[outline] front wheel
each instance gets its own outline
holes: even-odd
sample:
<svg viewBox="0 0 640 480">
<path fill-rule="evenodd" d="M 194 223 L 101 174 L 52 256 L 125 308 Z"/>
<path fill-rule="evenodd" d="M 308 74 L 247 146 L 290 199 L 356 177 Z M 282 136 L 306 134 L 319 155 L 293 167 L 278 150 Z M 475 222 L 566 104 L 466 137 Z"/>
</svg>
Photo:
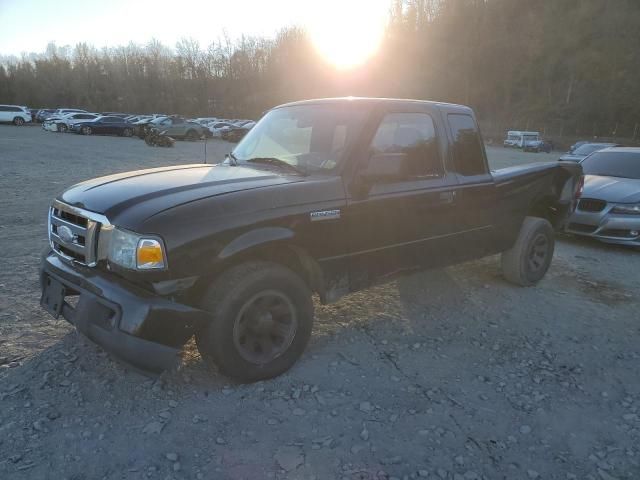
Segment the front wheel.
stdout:
<svg viewBox="0 0 640 480">
<path fill-rule="evenodd" d="M 68 128 L 67 125 L 63 124 L 58 124 L 57 127 L 58 132 L 63 132 L 61 133 L 67 132 Z"/>
<path fill-rule="evenodd" d="M 22 126 L 25 122 L 25 120 L 21 117 L 15 117 L 13 120 L 13 124 L 17 126 Z"/>
<path fill-rule="evenodd" d="M 127 137 L 131 137 L 133 133 L 132 129 L 128 128 L 125 128 L 123 131 L 123 136 Z"/>
<path fill-rule="evenodd" d="M 90 135 L 92 134 L 92 130 L 91 127 L 87 126 L 83 126 L 81 129 L 81 133 L 84 135 Z"/>
<path fill-rule="evenodd" d="M 501 263 L 504 277 L 509 281 L 521 286 L 532 286 L 541 280 L 548 270 L 553 257 L 555 242 L 554 230 L 548 220 L 536 217 L 526 217 L 522 225 L 518 238 L 511 249 L 502 253 Z"/>
<path fill-rule="evenodd" d="M 223 374 L 239 381 L 252 382 L 276 377 L 291 368 L 304 351 L 311 334 L 313 319 L 313 307 L 311 292 L 302 279 L 289 269 L 274 263 L 257 261 L 241 264 L 226 271 L 212 284 L 205 294 L 202 303 L 202 308 L 212 314 L 211 324 L 195 335 L 198 349 L 205 360 L 215 363 Z"/>
</svg>

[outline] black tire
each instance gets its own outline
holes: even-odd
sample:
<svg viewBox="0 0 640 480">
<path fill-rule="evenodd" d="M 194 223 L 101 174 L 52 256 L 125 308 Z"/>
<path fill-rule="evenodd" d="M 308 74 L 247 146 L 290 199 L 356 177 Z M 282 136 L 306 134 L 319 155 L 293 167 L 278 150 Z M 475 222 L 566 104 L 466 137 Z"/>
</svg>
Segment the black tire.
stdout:
<svg viewBox="0 0 640 480">
<path fill-rule="evenodd" d="M 82 128 L 81 126 L 81 133 L 84 135 L 90 135 L 92 134 L 92 130 L 91 127 L 87 126 L 83 126 Z"/>
<path fill-rule="evenodd" d="M 541 280 L 547 272 L 553 257 L 555 242 L 555 235 L 551 224 L 545 219 L 534 217 L 526 217 L 523 223 L 517 240 L 511 249 L 502 253 L 501 262 L 504 277 L 509 281 L 520 286 L 532 286 Z"/>
<path fill-rule="evenodd" d="M 274 263 L 258 261 L 241 264 L 226 271 L 210 286 L 203 297 L 202 308 L 212 313 L 212 321 L 206 328 L 196 334 L 196 343 L 204 360 L 216 364 L 222 374 L 242 382 L 252 382 L 276 377 L 290 369 L 302 354 L 311 335 L 314 314 L 311 292 L 303 280 L 291 270 Z M 268 348 L 262 347 L 265 340 Z"/>
<path fill-rule="evenodd" d="M 57 127 L 57 131 L 63 133 L 67 132 L 68 128 L 67 125 L 63 124 L 58 124 Z"/>
<path fill-rule="evenodd" d="M 13 120 L 13 124 L 17 126 L 21 126 L 24 125 L 25 122 L 23 118 L 21 117 L 15 117 Z"/>
<path fill-rule="evenodd" d="M 198 134 L 195 130 L 191 129 L 186 132 L 185 139 L 190 141 L 194 141 L 199 139 L 199 135 Z"/>
<path fill-rule="evenodd" d="M 133 133 L 132 129 L 128 128 L 125 128 L 123 131 L 123 136 L 127 137 L 131 137 L 133 134 Z"/>
</svg>

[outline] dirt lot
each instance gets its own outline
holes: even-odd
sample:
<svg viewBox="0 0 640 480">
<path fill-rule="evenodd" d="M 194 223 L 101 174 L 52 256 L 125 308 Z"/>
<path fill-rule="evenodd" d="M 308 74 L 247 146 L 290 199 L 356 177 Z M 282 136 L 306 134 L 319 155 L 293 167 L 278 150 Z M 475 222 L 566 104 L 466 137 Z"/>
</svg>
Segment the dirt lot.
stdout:
<svg viewBox="0 0 640 480">
<path fill-rule="evenodd" d="M 116 171 L 202 160 L 203 144 L 178 142 L 174 149 L 151 149 L 136 139 L 50 134 L 37 128 L 1 126 L 0 133 L 0 479 L 281 479 L 353 479 L 422 478 L 446 480 L 503 479 L 640 479 L 640 327 L 639 322 L 640 252 L 560 237 L 551 271 L 536 288 L 516 288 L 501 278 L 496 257 L 442 270 L 414 275 L 347 298 L 332 306 L 318 307 L 314 334 L 308 350 L 294 370 L 276 380 L 250 385 L 233 385 L 204 367 L 195 350 L 188 349 L 183 368 L 152 380 L 112 360 L 97 347 L 78 336 L 63 320 L 55 321 L 39 309 L 38 257 L 46 245 L 46 210 L 53 195 L 76 181 Z M 489 153 L 493 167 L 558 158 L 491 148 Z M 211 159 L 231 149 L 229 143 L 210 141 L 207 148 Z"/>
</svg>

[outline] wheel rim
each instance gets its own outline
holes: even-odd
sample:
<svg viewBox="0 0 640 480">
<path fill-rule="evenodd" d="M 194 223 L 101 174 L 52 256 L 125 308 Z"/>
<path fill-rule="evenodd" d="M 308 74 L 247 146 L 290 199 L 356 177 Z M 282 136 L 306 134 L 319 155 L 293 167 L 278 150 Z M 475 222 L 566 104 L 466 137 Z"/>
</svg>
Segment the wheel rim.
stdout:
<svg viewBox="0 0 640 480">
<path fill-rule="evenodd" d="M 16 125 L 22 125 L 24 122 L 25 121 L 21 118 L 17 118 L 16 121 Z"/>
<path fill-rule="evenodd" d="M 85 127 L 85 134 L 87 135 L 91 134 L 91 128 L 89 127 Z"/>
<path fill-rule="evenodd" d="M 529 269 L 533 272 L 537 272 L 544 268 L 549 251 L 549 241 L 546 235 L 539 233 L 534 238 L 529 249 L 527 258 Z"/>
<path fill-rule="evenodd" d="M 289 298 L 280 292 L 273 290 L 268 290 L 259 293 L 250 298 L 241 308 L 234 322 L 233 335 L 234 345 L 241 357 L 252 364 L 263 365 L 272 361 L 287 351 L 293 341 L 297 330 L 298 322 L 293 304 Z"/>
</svg>

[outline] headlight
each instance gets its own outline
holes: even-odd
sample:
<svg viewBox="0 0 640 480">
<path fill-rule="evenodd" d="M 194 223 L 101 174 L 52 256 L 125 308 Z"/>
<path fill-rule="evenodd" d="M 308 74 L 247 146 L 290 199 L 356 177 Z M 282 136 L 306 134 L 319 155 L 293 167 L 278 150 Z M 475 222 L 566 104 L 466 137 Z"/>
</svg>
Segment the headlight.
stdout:
<svg viewBox="0 0 640 480">
<path fill-rule="evenodd" d="M 623 214 L 640 215 L 640 204 L 631 204 L 627 205 L 616 205 L 611 211 L 611 213 L 618 214 Z"/>
<path fill-rule="evenodd" d="M 166 268 L 166 258 L 163 246 L 160 239 L 136 234 L 122 229 L 114 228 L 110 236 L 108 255 L 108 260 L 113 263 L 125 268 L 135 270 L 153 270 Z"/>
</svg>

